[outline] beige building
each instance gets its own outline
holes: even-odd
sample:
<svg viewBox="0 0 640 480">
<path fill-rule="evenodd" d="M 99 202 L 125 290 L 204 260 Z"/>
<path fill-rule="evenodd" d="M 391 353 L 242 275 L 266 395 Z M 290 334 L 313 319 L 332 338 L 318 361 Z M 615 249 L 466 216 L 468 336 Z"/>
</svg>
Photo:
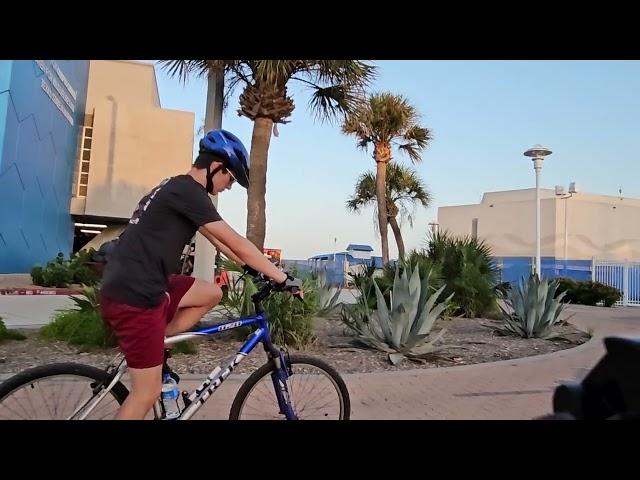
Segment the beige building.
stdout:
<svg viewBox="0 0 640 480">
<path fill-rule="evenodd" d="M 541 256 L 562 259 L 566 256 L 570 260 L 602 259 L 617 260 L 640 260 L 640 199 L 582 193 L 577 193 L 569 198 L 556 197 L 555 190 L 541 189 Z M 495 255 L 501 257 L 512 256 L 533 257 L 535 253 L 535 188 L 519 190 L 485 193 L 480 204 L 442 207 L 438 208 L 438 222 L 440 231 L 446 230 L 457 235 L 472 235 L 486 240 L 491 246 Z"/>
<path fill-rule="evenodd" d="M 90 65 L 85 116 L 82 128 L 82 140 L 75 170 L 70 211 L 76 223 L 105 225 L 109 226 L 90 243 L 98 245 L 119 232 L 131 215 L 139 199 L 164 178 L 186 172 L 192 163 L 192 156 L 194 136 L 194 113 L 161 108 L 154 67 L 150 64 L 128 61 L 113 61 L 91 60 Z M 101 230 L 105 227 L 80 227 L 76 228 L 76 235 L 82 235 L 79 230 Z M 88 233 L 87 241 L 95 234 Z"/>
</svg>

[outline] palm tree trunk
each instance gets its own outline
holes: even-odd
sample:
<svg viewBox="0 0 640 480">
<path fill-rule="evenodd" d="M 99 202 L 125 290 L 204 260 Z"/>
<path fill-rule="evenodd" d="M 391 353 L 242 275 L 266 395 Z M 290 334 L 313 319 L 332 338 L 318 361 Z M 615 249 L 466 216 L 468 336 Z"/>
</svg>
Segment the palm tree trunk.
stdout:
<svg viewBox="0 0 640 480">
<path fill-rule="evenodd" d="M 247 208 L 247 237 L 259 250 L 263 250 L 266 231 L 266 204 L 265 200 L 267 165 L 268 153 L 272 131 L 273 121 L 268 118 L 258 117 L 254 121 L 250 155 L 250 178 L 248 191 Z"/>
<path fill-rule="evenodd" d="M 387 165 L 386 161 L 381 161 L 378 153 L 376 151 L 376 193 L 378 208 L 378 213 L 379 229 L 381 238 L 381 242 L 383 265 L 388 264 L 389 258 L 387 228 L 388 224 L 386 202 L 386 169 Z"/>
<path fill-rule="evenodd" d="M 396 243 L 398 248 L 399 258 L 403 259 L 405 255 L 405 248 L 400 229 L 395 216 L 389 216 L 389 223 L 391 227 L 395 237 Z"/>
</svg>

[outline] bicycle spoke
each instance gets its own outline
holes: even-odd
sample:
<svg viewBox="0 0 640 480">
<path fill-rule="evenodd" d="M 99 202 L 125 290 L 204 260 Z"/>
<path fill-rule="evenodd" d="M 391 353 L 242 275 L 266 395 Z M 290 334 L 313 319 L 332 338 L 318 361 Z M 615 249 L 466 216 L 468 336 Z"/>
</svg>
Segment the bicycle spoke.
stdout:
<svg viewBox="0 0 640 480">
<path fill-rule="evenodd" d="M 66 374 L 55 374 L 32 380 L 16 389 L 0 401 L 0 417 L 8 419 L 66 419 L 79 408 L 81 413 L 96 400 L 98 394 L 94 394 L 91 386 L 96 380 L 82 375 Z M 106 395 L 90 414 L 88 418 L 95 419 L 113 418 L 119 405 L 112 393 Z"/>
<path fill-rule="evenodd" d="M 343 414 L 343 400 L 341 392 L 331 377 L 324 369 L 317 366 L 312 363 L 308 364 L 302 361 L 292 363 L 292 374 L 287 378 L 286 385 L 291 406 L 298 419 L 340 419 Z M 245 394 L 240 407 L 239 418 L 249 419 L 260 418 L 275 418 L 286 419 L 283 414 L 276 415 L 272 413 L 279 410 L 277 398 L 274 391 L 274 385 L 271 377 L 273 370 L 255 382 Z"/>
</svg>

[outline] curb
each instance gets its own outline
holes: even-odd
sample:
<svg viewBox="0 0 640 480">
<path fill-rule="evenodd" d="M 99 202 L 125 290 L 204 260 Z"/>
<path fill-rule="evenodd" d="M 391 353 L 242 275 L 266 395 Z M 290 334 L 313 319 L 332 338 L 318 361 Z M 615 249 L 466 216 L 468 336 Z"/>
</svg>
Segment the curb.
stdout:
<svg viewBox="0 0 640 480">
<path fill-rule="evenodd" d="M 0 288 L 0 295 L 19 295 L 32 296 L 41 295 L 45 296 L 58 295 L 65 295 L 82 294 L 81 290 L 72 288 Z"/>
</svg>

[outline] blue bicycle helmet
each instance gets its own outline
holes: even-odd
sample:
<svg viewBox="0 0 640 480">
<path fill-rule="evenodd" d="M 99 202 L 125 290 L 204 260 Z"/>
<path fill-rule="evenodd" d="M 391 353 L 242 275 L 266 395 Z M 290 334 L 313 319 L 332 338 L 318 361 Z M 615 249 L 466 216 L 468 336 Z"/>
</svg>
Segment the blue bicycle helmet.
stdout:
<svg viewBox="0 0 640 480">
<path fill-rule="evenodd" d="M 249 184 L 249 168 L 250 162 L 248 153 L 242 142 L 234 134 L 222 129 L 216 129 L 208 132 L 199 142 L 199 149 L 200 153 L 209 153 L 219 157 L 225 167 L 230 171 L 240 185 L 246 189 Z"/>
</svg>

